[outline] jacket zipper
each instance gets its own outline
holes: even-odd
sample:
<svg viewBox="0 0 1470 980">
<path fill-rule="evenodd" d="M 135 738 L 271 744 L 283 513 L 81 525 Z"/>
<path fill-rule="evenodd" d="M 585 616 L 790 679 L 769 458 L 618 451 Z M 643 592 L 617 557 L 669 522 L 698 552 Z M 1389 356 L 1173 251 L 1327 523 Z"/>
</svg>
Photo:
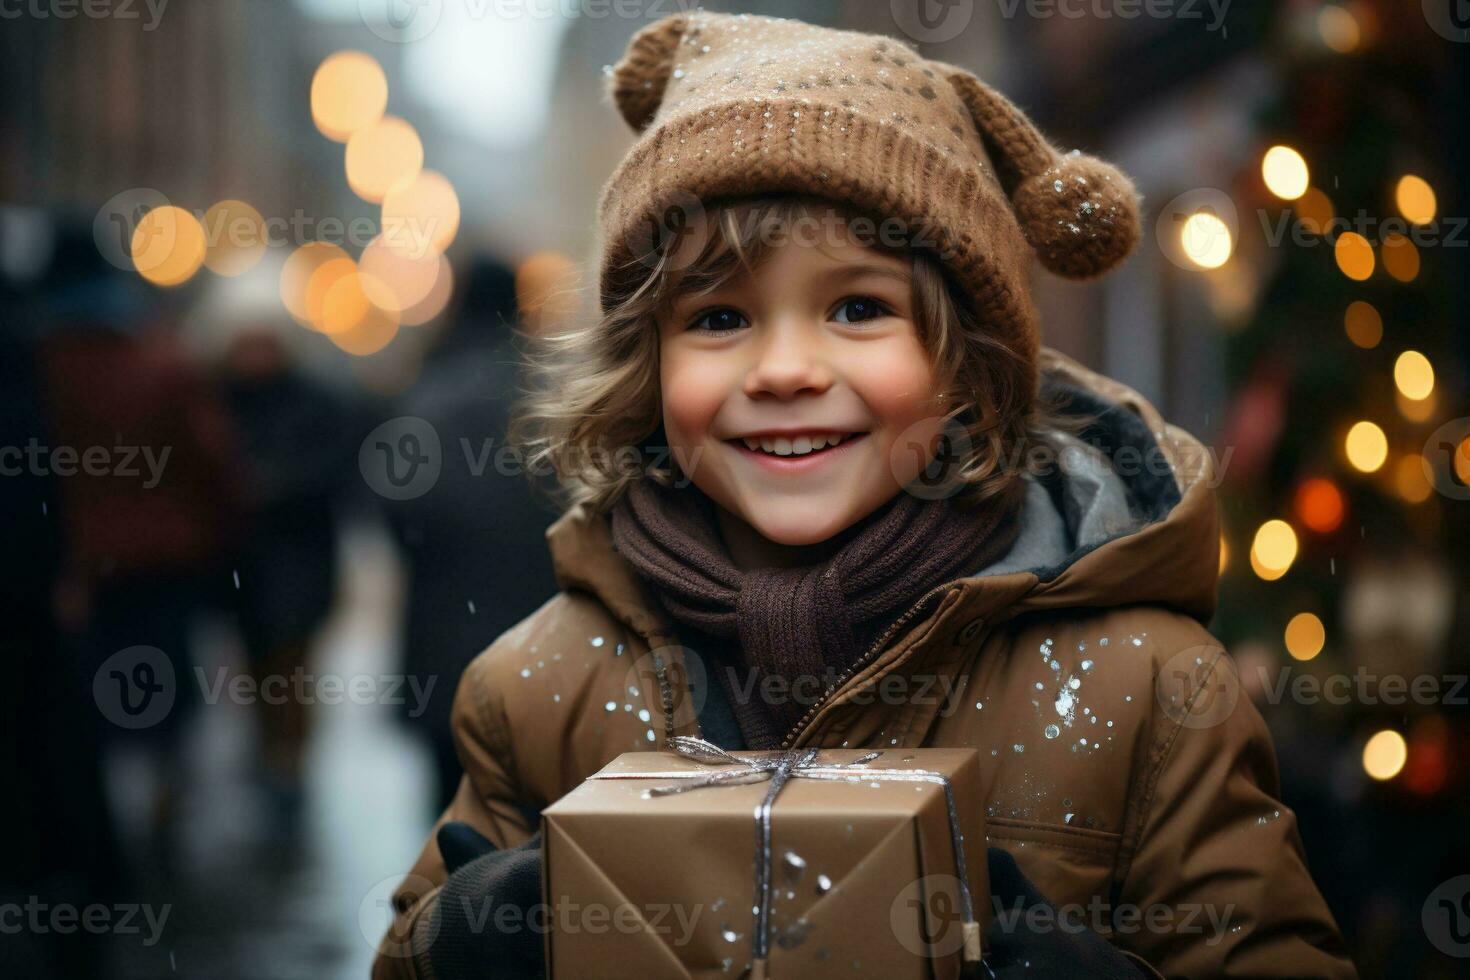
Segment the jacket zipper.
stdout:
<svg viewBox="0 0 1470 980">
<path fill-rule="evenodd" d="M 895 633 L 926 606 L 935 595 L 955 588 L 951 582 L 930 589 L 911 607 L 888 627 L 864 655 L 846 669 L 822 695 L 813 703 L 791 731 L 782 740 L 781 749 L 788 749 L 821 707 L 837 693 L 851 676 L 875 659 Z"/>
</svg>

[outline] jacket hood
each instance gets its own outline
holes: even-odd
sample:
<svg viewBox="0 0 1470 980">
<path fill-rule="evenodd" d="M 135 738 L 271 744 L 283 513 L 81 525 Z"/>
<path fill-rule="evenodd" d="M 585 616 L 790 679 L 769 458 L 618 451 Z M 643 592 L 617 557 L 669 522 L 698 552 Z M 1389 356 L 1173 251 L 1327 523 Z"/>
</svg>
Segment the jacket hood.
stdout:
<svg viewBox="0 0 1470 980">
<path fill-rule="evenodd" d="M 1063 450 L 1035 475 L 1029 473 L 1018 538 L 1004 557 L 964 578 L 975 591 L 1004 593 L 1008 614 L 1082 607 L 1098 608 L 1148 603 L 1175 608 L 1207 626 L 1215 611 L 1220 546 L 1213 455 L 1195 436 L 1165 421 L 1154 406 L 1134 389 L 1090 370 L 1057 351 L 1043 347 L 1040 359 L 1042 385 L 1065 393 L 1065 411 L 1097 417 L 1079 437 L 1063 437 Z M 564 512 L 546 531 L 558 585 L 595 594 L 617 618 L 642 635 L 669 629 L 669 621 L 642 581 L 614 550 L 606 515 L 594 515 L 581 503 Z"/>
</svg>

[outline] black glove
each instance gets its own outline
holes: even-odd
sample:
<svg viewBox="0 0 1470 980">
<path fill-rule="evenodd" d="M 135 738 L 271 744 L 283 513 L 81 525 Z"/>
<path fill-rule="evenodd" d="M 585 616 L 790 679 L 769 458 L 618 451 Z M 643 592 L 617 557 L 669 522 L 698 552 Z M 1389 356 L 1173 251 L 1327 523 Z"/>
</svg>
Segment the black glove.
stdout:
<svg viewBox="0 0 1470 980">
<path fill-rule="evenodd" d="M 985 963 L 996 980 L 1088 977 L 1097 980 L 1138 980 L 1146 974 L 1094 931 L 1085 927 L 1078 915 L 1063 917 L 1021 872 L 1013 857 L 1002 848 L 987 848 L 990 885 L 996 904 L 995 918 L 985 936 Z M 1043 913 L 1027 912 L 1038 906 L 1050 911 Z"/>
<path fill-rule="evenodd" d="M 432 912 L 429 954 L 437 980 L 481 980 L 487 976 L 502 980 L 544 980 L 544 935 L 548 924 L 542 906 L 540 832 L 518 847 L 501 851 L 467 824 L 452 821 L 441 826 L 436 837 L 449 874 Z"/>
</svg>

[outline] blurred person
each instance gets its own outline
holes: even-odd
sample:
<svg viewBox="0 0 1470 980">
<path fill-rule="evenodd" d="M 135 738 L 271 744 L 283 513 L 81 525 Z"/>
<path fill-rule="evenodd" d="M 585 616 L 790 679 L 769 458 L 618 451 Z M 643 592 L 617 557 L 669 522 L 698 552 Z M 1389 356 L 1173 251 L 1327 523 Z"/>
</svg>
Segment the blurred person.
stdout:
<svg viewBox="0 0 1470 980">
<path fill-rule="evenodd" d="M 0 905 L 24 904 L 32 895 L 51 904 L 108 901 L 120 893 L 122 870 L 112 806 L 105 793 L 102 774 L 103 717 L 92 697 L 92 678 L 63 634 L 54 601 L 62 561 L 64 508 L 58 475 L 44 468 L 27 466 L 22 453 L 31 440 L 49 441 L 37 347 L 47 304 L 64 305 L 72 277 L 64 268 L 73 244 L 56 249 L 54 224 L 44 215 L 0 207 L 0 517 L 13 558 L 0 569 L 0 621 L 6 624 L 0 652 L 6 682 L 0 686 L 0 781 L 8 790 L 0 826 L 9 845 L 0 864 Z M 96 977 L 106 974 L 102 938 L 89 933 L 67 935 L 6 928 L 0 931 L 0 974 L 36 978 Z"/>
<path fill-rule="evenodd" d="M 443 463 L 438 480 L 424 495 L 408 500 L 383 500 L 389 522 L 405 554 L 407 573 L 404 669 L 428 695 L 423 699 L 404 699 L 402 719 L 426 738 L 433 754 L 439 810 L 450 800 L 463 775 L 449 724 L 455 683 L 466 665 L 496 637 L 547 600 L 557 590 L 543 535 L 554 514 L 515 461 L 501 456 L 510 406 L 518 391 L 521 359 L 515 344 L 518 322 L 514 270 L 493 259 L 478 256 L 470 261 L 444 336 L 428 356 L 421 377 L 396 403 L 390 415 L 425 420 L 436 432 Z"/>
<path fill-rule="evenodd" d="M 250 669 L 261 697 L 256 698 L 262 751 L 258 776 L 271 806 L 275 843 L 295 840 L 304 799 L 302 769 L 310 718 L 309 706 L 294 694 L 293 676 L 306 669 L 314 637 L 333 608 L 339 584 L 337 561 L 340 512 L 349 478 L 355 474 L 349 405 L 335 390 L 295 364 L 274 323 L 259 323 L 233 331 L 219 366 L 222 390 L 238 442 L 237 472 L 242 512 L 241 534 L 229 560 L 237 582 L 233 604 Z"/>
<path fill-rule="evenodd" d="M 195 707 L 190 633 L 210 585 L 223 574 L 220 564 L 237 511 L 233 487 L 230 431 L 220 400 L 180 342 L 174 300 L 102 260 L 87 226 L 63 235 L 47 283 L 39 356 L 46 429 L 27 444 L 27 466 L 54 475 L 59 491 L 63 540 L 54 603 L 59 624 L 78 651 L 78 673 L 92 688 L 112 745 L 140 752 L 151 764 L 149 827 L 155 867 L 168 872 L 174 857 L 177 808 L 184 778 L 181 738 L 185 722 Z"/>
</svg>

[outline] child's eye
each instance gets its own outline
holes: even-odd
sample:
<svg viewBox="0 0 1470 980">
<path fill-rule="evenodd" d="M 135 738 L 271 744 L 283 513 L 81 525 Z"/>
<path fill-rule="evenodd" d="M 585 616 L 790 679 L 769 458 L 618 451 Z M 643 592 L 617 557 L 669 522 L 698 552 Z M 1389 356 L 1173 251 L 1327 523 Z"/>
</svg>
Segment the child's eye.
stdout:
<svg viewBox="0 0 1470 980">
<path fill-rule="evenodd" d="M 744 316 L 732 308 L 717 308 L 700 313 L 690 324 L 690 328 L 706 330 L 710 332 L 724 332 L 737 329 L 744 324 Z"/>
<path fill-rule="evenodd" d="M 834 313 L 834 318 L 837 322 L 850 323 L 861 322 L 892 314 L 887 308 L 872 297 L 851 297 L 843 301 Z"/>
</svg>

